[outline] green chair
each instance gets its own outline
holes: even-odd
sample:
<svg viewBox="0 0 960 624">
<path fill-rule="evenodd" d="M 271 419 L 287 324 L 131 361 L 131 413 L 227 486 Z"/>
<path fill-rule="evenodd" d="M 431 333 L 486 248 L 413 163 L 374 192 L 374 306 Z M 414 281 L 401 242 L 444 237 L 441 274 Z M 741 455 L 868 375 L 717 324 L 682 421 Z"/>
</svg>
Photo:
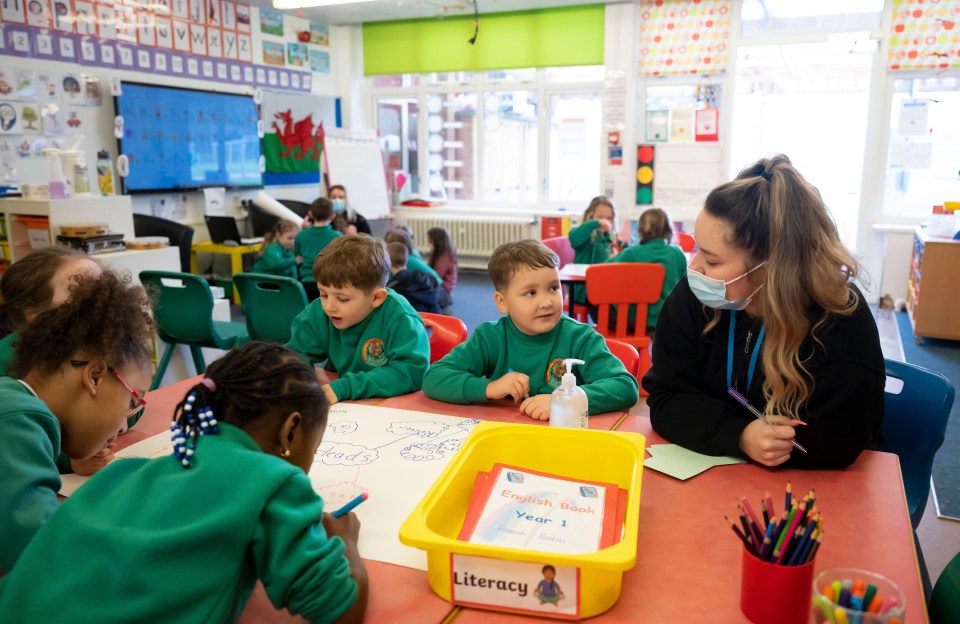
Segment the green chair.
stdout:
<svg viewBox="0 0 960 624">
<path fill-rule="evenodd" d="M 261 340 L 284 344 L 290 341 L 292 321 L 307 307 L 307 295 L 300 281 L 291 278 L 257 273 L 244 273 L 233 275 L 233 281 L 238 291 L 245 316 L 247 329 L 252 339 Z"/>
<path fill-rule="evenodd" d="M 940 576 L 933 590 L 929 606 L 929 615 L 931 624 L 954 624 L 960 621 L 960 554 L 957 554 L 948 564 Z"/>
<path fill-rule="evenodd" d="M 911 364 L 885 359 L 885 376 L 904 382 L 900 393 L 891 392 L 890 384 L 885 392 L 884 427 L 885 445 L 882 450 L 897 454 L 900 460 L 902 474 L 911 521 L 914 528 L 918 526 L 923 514 L 929 494 L 933 461 L 937 451 L 944 442 L 947 423 L 954 399 L 954 389 L 949 381 L 943 375 Z"/>
<path fill-rule="evenodd" d="M 189 345 L 198 375 L 205 373 L 205 363 L 200 347 L 216 348 L 226 350 L 244 344 L 250 340 L 244 323 L 220 322 L 213 320 L 213 297 L 208 283 L 202 277 L 188 273 L 153 271 L 142 271 L 139 275 L 141 282 L 148 291 L 155 296 L 154 314 L 159 336 L 167 345 L 158 365 L 150 390 L 158 388 L 168 366 L 176 344 Z"/>
</svg>

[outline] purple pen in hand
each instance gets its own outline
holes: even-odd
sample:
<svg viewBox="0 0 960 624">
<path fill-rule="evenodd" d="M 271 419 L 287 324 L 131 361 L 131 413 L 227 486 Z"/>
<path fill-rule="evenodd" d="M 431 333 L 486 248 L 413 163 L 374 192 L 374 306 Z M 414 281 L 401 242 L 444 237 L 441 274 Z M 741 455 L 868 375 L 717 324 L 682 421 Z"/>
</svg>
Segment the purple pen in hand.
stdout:
<svg viewBox="0 0 960 624">
<path fill-rule="evenodd" d="M 750 404 L 745 396 L 732 387 L 728 387 L 728 394 L 734 398 L 739 403 L 745 407 L 752 414 L 757 418 L 773 426 L 773 425 L 766 416 Z M 806 449 L 794 439 L 791 439 L 792 446 L 805 453 L 807 453 Z"/>
</svg>

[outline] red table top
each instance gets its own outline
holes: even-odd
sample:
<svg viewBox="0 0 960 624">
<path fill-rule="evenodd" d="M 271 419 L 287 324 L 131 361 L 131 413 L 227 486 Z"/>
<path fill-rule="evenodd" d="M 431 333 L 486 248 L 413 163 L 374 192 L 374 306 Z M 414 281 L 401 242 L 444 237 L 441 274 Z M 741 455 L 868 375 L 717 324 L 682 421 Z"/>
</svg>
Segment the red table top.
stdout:
<svg viewBox="0 0 960 624">
<path fill-rule="evenodd" d="M 867 450 L 851 468 L 841 471 L 806 471 L 786 469 L 769 469 L 753 464 L 717 467 L 684 482 L 650 470 L 643 471 L 637 565 L 625 574 L 620 599 L 613 608 L 590 621 L 603 622 L 746 622 L 739 608 L 741 547 L 721 516 L 736 514 L 735 499 L 746 495 L 757 508 L 763 491 L 770 491 L 778 508 L 782 508 L 785 483 L 791 479 L 795 492 L 815 488 L 818 506 L 824 511 L 826 534 L 815 564 L 815 574 L 832 567 L 855 567 L 882 574 L 895 582 L 906 595 L 906 623 L 928 622 L 910 522 L 896 455 Z M 534 618 L 462 608 L 455 624 L 531 622 Z M 648 416 L 629 415 L 616 430 L 645 434 L 648 445 L 667 443 L 652 430 Z"/>
</svg>

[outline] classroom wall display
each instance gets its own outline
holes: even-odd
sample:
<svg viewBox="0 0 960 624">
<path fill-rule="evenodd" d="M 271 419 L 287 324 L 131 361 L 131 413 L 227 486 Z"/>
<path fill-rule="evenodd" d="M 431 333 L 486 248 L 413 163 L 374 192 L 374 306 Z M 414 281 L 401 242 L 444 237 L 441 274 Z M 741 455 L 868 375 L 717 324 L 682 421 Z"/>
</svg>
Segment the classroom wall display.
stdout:
<svg viewBox="0 0 960 624">
<path fill-rule="evenodd" d="M 640 0 L 640 47 L 639 76 L 715 74 L 726 72 L 729 60 L 730 14 L 730 0 L 678 0 L 670 3 L 659 0 Z"/>
<path fill-rule="evenodd" d="M 960 4 L 960 0 L 941 0 L 937 2 L 924 2 L 920 0 L 900 0 L 894 3 L 891 15 L 887 62 L 889 71 L 940 70 L 960 67 Z"/>
<path fill-rule="evenodd" d="M 219 82 L 278 88 L 298 92 L 310 92 L 313 86 L 309 49 L 305 43 L 296 43 L 288 50 L 284 33 L 296 30 L 284 27 L 285 20 L 303 21 L 303 29 L 311 33 L 311 46 L 329 44 L 327 27 L 268 9 L 259 10 L 262 32 L 276 41 L 264 40 L 262 49 L 255 52 L 250 22 L 259 13 L 248 5 L 222 0 L 161 0 L 135 3 L 128 0 L 0 0 L 0 55 L 45 59 L 113 69 L 121 69 Z M 246 65 L 275 64 L 279 69 L 268 72 L 245 71 Z"/>
</svg>

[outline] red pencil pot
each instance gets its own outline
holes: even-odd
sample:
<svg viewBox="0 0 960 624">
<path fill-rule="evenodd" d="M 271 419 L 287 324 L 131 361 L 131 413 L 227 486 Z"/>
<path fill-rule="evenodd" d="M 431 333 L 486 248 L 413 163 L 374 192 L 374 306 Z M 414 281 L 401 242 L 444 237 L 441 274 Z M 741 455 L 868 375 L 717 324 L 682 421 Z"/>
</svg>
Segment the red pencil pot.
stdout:
<svg viewBox="0 0 960 624">
<path fill-rule="evenodd" d="M 775 565 L 759 559 L 743 548 L 742 561 L 740 606 L 743 613 L 755 624 L 808 624 L 810 615 L 810 588 L 813 577 L 814 565 L 812 561 L 800 566 Z"/>
</svg>

